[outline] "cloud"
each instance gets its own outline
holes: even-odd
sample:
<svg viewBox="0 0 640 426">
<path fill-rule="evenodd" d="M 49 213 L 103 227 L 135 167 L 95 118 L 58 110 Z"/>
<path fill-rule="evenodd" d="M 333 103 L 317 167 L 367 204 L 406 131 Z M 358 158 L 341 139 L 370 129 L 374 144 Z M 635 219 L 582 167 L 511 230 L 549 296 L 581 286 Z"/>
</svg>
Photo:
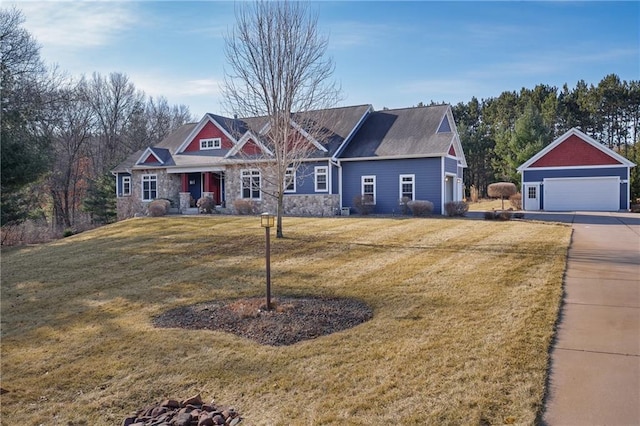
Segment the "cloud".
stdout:
<svg viewBox="0 0 640 426">
<path fill-rule="evenodd" d="M 12 3 L 15 7 L 21 10 L 25 18 L 25 26 L 44 48 L 57 48 L 61 47 L 79 49 L 111 44 L 124 30 L 136 25 L 135 2 L 70 2 L 65 1 L 45 2 L 22 2 Z"/>
<path fill-rule="evenodd" d="M 170 99 L 197 96 L 207 96 L 216 97 L 220 96 L 220 85 L 221 81 L 213 78 L 204 78 L 198 79 L 188 78 L 184 78 L 174 75 L 165 75 L 133 72 L 128 75 L 137 88 L 143 91 L 148 95 L 156 97 L 163 96 Z"/>
</svg>

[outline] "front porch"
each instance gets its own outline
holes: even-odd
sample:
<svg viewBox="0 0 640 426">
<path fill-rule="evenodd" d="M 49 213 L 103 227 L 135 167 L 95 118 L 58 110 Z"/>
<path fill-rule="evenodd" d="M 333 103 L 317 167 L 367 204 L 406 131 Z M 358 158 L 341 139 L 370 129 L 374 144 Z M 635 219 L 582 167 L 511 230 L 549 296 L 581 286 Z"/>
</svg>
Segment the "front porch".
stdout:
<svg viewBox="0 0 640 426">
<path fill-rule="evenodd" d="M 226 203 L 225 196 L 225 185 L 224 172 L 197 172 L 181 173 L 181 190 L 179 194 L 179 212 L 183 214 L 197 214 L 198 210 L 196 206 L 197 201 L 201 198 L 212 198 L 217 207 L 224 207 Z"/>
</svg>

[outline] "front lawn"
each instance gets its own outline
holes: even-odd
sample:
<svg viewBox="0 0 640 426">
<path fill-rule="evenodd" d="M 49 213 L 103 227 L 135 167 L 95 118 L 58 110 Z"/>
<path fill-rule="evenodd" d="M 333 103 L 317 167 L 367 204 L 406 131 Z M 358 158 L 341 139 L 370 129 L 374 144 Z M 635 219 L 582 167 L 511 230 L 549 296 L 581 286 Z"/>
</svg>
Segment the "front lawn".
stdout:
<svg viewBox="0 0 640 426">
<path fill-rule="evenodd" d="M 207 301 L 264 295 L 264 231 L 255 217 L 216 216 L 151 218 L 129 220 L 44 245 L 2 251 L 1 310 L 2 424 L 117 425 L 134 410 L 166 398 L 183 399 L 200 393 L 204 399 L 235 407 L 247 424 L 474 424 L 533 423 L 540 409 L 547 371 L 548 351 L 559 306 L 570 227 L 545 223 L 477 221 L 466 219 L 284 218 L 286 239 L 272 239 L 272 295 L 337 297 L 361 300 L 374 310 L 372 319 L 353 328 L 288 346 L 268 346 L 221 331 L 153 328 L 152 319 L 170 309 Z"/>
</svg>

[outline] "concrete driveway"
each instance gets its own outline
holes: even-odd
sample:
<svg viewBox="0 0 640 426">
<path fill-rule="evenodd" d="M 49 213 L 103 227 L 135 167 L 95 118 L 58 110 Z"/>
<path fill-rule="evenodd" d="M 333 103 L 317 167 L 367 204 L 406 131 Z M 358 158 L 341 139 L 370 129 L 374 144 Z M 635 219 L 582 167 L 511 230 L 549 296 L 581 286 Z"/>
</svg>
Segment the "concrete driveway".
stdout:
<svg viewBox="0 0 640 426">
<path fill-rule="evenodd" d="M 564 295 L 556 337 L 552 347 L 550 371 L 544 410 L 540 423 L 548 425 L 640 425 L 640 215 L 628 213 L 526 213 L 526 219 L 567 222 L 572 224 L 573 233 L 565 275 Z"/>
</svg>

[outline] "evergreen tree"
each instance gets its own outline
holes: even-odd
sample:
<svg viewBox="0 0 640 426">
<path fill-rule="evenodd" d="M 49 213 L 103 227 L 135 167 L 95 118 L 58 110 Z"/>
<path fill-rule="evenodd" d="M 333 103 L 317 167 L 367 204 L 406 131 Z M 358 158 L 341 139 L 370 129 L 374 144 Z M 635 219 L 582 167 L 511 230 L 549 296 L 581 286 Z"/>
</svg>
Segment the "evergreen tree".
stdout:
<svg viewBox="0 0 640 426">
<path fill-rule="evenodd" d="M 95 179 L 89 180 L 87 195 L 83 203 L 83 209 L 90 214 L 92 223 L 103 224 L 114 222 L 117 217 L 115 187 L 115 183 L 112 175 L 107 173 Z"/>
<path fill-rule="evenodd" d="M 522 115 L 517 119 L 513 130 L 504 129 L 498 135 L 496 139 L 495 153 L 497 157 L 493 164 L 501 180 L 512 182 L 516 184 L 520 184 L 520 177 L 516 169 L 522 164 L 551 142 L 553 132 L 545 125 L 541 113 L 531 100 L 526 106 Z"/>
</svg>

